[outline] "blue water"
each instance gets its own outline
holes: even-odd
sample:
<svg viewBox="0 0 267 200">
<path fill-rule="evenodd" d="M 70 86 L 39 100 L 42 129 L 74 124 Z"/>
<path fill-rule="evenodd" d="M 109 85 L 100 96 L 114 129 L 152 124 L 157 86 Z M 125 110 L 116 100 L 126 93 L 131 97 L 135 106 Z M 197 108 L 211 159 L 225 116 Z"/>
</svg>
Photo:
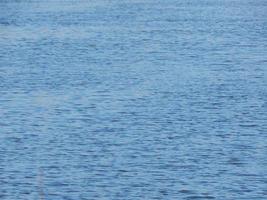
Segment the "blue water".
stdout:
<svg viewBox="0 0 267 200">
<path fill-rule="evenodd" d="M 103 200 L 184 199 L 254 200 L 267 199 L 267 1 L 263 0 L 125 0 L 121 1 L 101 0 L 0 0 L 0 200 L 86 200 L 99 199 Z"/>
</svg>

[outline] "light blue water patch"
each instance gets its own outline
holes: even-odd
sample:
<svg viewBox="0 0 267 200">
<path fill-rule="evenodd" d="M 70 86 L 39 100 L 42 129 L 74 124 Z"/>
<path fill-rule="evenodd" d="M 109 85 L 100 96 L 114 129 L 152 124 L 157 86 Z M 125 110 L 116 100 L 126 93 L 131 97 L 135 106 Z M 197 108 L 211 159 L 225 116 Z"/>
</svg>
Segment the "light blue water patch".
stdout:
<svg viewBox="0 0 267 200">
<path fill-rule="evenodd" d="M 197 1 L 167 0 L 126 0 L 122 1 L 92 0 L 88 1 L 80 0 L 33 1 L 4 0 L 0 2 L 0 199 L 7 200 L 23 199 L 70 200 L 112 199 L 116 200 L 149 199 L 185 199 L 254 200 L 267 199 L 267 147 L 266 143 L 267 125 L 267 2 L 263 0 L 254 1 L 228 0 L 201 0 Z"/>
</svg>

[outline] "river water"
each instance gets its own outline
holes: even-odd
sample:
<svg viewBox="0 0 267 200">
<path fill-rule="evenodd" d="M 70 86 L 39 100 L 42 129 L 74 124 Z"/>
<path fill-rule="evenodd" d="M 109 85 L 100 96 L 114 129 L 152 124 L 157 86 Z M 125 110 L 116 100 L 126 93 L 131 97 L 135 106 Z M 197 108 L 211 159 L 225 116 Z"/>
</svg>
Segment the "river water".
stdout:
<svg viewBox="0 0 267 200">
<path fill-rule="evenodd" d="M 177 199 L 262 200 L 267 198 L 267 4 L 266 0 L 191 0 L 187 1 L 179 0 L 47 0 L 0 0 L 0 200 L 73 200 L 112 199 L 116 200 L 155 199 Z"/>
</svg>

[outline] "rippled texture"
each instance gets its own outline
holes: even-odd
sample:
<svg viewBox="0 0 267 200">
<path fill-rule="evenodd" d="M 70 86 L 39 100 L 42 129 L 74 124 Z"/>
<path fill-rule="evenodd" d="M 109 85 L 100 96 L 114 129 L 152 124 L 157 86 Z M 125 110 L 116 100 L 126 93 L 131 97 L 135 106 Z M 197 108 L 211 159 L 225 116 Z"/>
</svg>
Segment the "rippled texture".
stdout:
<svg viewBox="0 0 267 200">
<path fill-rule="evenodd" d="M 189 199 L 251 200 L 267 199 L 267 146 L 266 142 L 267 126 L 267 85 L 266 81 L 267 63 L 267 2 L 263 0 L 188 0 L 126 0 L 122 1 L 94 0 L 34 0 L 0 0 L 0 199 L 7 200 L 25 199 L 70 200 L 112 199 L 116 200 L 145 199 Z"/>
</svg>

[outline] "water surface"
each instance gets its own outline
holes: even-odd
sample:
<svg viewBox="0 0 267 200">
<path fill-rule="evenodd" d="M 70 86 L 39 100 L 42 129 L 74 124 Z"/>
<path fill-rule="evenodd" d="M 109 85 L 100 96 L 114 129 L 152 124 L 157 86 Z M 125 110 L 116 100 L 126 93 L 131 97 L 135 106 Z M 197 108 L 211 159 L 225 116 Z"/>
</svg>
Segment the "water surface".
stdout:
<svg viewBox="0 0 267 200">
<path fill-rule="evenodd" d="M 263 0 L 201 0 L 197 1 L 167 0 L 128 0 L 120 1 L 98 0 L 58 0 L 54 1 L 34 0 L 0 0 L 0 200 L 26 200 L 41 199 L 43 195 L 45 200 L 80 200 L 103 199 L 125 200 L 140 199 L 185 199 L 254 200 L 266 199 L 267 193 L 267 113 L 267 2 Z"/>
</svg>

